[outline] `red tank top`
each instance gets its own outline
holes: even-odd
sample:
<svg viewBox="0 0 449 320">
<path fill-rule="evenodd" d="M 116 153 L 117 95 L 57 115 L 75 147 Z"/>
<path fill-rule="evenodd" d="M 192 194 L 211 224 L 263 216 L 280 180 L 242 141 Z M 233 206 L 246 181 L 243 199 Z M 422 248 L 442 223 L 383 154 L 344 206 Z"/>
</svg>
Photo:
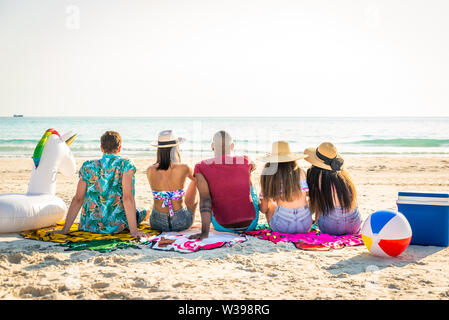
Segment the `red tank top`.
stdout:
<svg viewBox="0 0 449 320">
<path fill-rule="evenodd" d="M 250 200 L 250 173 L 253 166 L 247 156 L 228 156 L 223 155 L 222 157 L 214 158 L 202 161 L 196 164 L 194 170 L 194 174 L 201 173 L 207 181 L 212 201 L 212 211 L 217 222 L 222 225 L 226 225 L 251 220 L 255 218 L 255 211 L 254 206 Z"/>
</svg>

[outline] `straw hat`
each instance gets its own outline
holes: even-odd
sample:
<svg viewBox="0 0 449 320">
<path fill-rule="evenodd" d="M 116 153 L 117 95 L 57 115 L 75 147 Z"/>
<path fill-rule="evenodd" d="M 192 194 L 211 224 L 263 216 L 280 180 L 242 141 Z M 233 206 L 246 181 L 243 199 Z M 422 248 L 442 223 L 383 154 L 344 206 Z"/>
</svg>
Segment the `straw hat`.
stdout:
<svg viewBox="0 0 449 320">
<path fill-rule="evenodd" d="M 332 171 L 339 171 L 343 169 L 344 160 L 338 152 L 336 148 L 332 143 L 328 142 L 323 142 L 316 148 L 308 148 L 303 152 L 306 156 L 305 160 L 309 162 L 314 166 L 327 170 Z"/>
<path fill-rule="evenodd" d="M 155 147 L 162 148 L 166 148 L 175 146 L 185 141 L 185 139 L 181 137 L 175 137 L 174 131 L 170 130 L 165 130 L 160 132 L 158 136 L 158 140 L 153 142 L 151 145 Z"/>
<path fill-rule="evenodd" d="M 264 162 L 280 163 L 293 161 L 305 158 L 304 154 L 291 153 L 289 143 L 285 141 L 277 141 L 272 144 L 272 153 L 268 153 L 264 156 L 257 159 Z"/>
</svg>

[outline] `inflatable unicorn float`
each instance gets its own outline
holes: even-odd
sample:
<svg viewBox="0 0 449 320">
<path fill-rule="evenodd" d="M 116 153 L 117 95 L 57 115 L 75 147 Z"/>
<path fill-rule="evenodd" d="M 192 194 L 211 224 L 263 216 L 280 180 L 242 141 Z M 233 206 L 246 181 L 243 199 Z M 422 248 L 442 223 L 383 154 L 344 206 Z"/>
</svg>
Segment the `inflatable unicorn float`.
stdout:
<svg viewBox="0 0 449 320">
<path fill-rule="evenodd" d="M 69 176 L 75 174 L 76 170 L 76 163 L 69 147 L 76 137 L 76 134 L 72 135 L 71 132 L 61 135 L 54 129 L 48 129 L 38 143 L 34 151 L 33 158 L 34 163 L 29 182 L 28 190 L 26 194 L 0 194 L 0 233 L 16 232 L 41 228 L 53 225 L 62 219 L 67 211 L 67 207 L 63 200 L 55 195 L 56 187 L 56 180 L 58 169 L 63 174 Z"/>
</svg>

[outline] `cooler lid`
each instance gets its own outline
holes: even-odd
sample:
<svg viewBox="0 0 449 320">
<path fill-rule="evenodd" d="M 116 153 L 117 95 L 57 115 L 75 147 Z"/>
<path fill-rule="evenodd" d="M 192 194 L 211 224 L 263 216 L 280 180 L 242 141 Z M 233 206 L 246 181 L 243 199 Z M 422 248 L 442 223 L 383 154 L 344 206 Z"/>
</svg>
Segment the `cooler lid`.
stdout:
<svg viewBox="0 0 449 320">
<path fill-rule="evenodd" d="M 449 198 L 449 193 L 441 192 L 436 192 L 416 191 L 407 191 L 405 192 L 399 192 L 398 195 L 399 197 L 403 196 L 410 197 L 420 197 L 439 198 Z"/>
<path fill-rule="evenodd" d="M 449 193 L 429 192 L 418 191 L 414 192 L 398 192 L 398 199 L 397 204 L 409 204 L 428 205 L 449 206 Z"/>
</svg>

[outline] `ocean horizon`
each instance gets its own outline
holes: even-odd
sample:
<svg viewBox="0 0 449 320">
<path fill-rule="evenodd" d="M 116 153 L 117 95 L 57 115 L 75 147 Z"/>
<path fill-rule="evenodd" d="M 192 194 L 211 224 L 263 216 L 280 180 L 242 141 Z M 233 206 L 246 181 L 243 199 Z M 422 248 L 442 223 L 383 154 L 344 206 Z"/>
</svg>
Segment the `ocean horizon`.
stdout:
<svg viewBox="0 0 449 320">
<path fill-rule="evenodd" d="M 210 144 L 213 134 L 219 130 L 226 130 L 233 136 L 236 154 L 246 154 L 252 157 L 258 157 L 270 151 L 272 142 L 278 140 L 286 140 L 290 143 L 292 151 L 301 152 L 308 147 L 313 147 L 324 141 L 332 141 L 343 155 L 372 156 L 392 155 L 405 156 L 440 156 L 449 155 L 449 117 L 292 117 L 38 117 L 26 115 L 22 118 L 0 117 L 0 158 L 27 158 L 31 156 L 38 141 L 48 128 L 53 128 L 61 133 L 72 131 L 79 135 L 71 147 L 75 157 L 81 158 L 101 156 L 99 141 L 101 134 L 107 130 L 119 131 L 123 139 L 122 154 L 132 158 L 155 157 L 155 148 L 150 145 L 157 137 L 158 132 L 167 129 L 173 129 L 178 136 L 184 137 L 186 141 L 180 147 L 183 158 L 206 158 L 211 156 Z"/>
</svg>

